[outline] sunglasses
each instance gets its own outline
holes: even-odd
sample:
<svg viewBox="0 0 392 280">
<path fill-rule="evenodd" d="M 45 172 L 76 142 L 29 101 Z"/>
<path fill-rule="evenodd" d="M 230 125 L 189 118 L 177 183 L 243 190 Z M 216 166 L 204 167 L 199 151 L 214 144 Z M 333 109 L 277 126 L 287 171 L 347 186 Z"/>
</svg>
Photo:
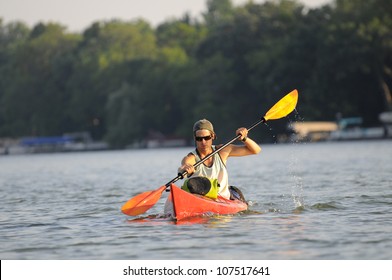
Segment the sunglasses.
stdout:
<svg viewBox="0 0 392 280">
<path fill-rule="evenodd" d="M 209 136 L 205 136 L 201 137 L 195 136 L 195 140 L 199 142 L 200 142 L 204 139 L 206 141 L 213 139 L 212 138 L 212 137 L 210 134 Z"/>
</svg>

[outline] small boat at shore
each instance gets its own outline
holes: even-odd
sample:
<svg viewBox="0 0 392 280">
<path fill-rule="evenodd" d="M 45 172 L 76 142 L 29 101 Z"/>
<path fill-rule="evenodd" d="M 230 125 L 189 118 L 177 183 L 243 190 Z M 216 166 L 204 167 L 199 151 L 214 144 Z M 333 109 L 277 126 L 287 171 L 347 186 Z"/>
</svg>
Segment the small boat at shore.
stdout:
<svg viewBox="0 0 392 280">
<path fill-rule="evenodd" d="M 181 189 L 177 186 L 171 183 L 170 189 L 170 193 L 165 206 L 165 214 L 171 214 L 172 217 L 178 221 L 184 219 L 198 216 L 213 215 L 226 215 L 239 213 L 248 209 L 248 205 L 244 202 L 236 199 L 234 200 L 226 199 L 220 196 L 216 199 L 212 199 L 201 195 L 192 194 Z"/>
</svg>

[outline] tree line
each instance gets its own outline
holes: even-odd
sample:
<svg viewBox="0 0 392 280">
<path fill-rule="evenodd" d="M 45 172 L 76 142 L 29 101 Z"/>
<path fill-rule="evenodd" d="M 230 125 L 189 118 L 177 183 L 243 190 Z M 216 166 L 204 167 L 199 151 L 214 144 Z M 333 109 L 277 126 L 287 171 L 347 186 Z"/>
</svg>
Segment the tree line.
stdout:
<svg viewBox="0 0 392 280">
<path fill-rule="evenodd" d="M 298 2 L 289 0 L 269 1 L 260 4 L 249 2 L 241 6 L 233 6 L 230 0 L 206 0 L 206 10 L 200 19 L 191 18 L 187 13 L 180 18 L 164 22 L 154 28 L 144 19 L 128 21 L 115 20 L 94 22 L 81 33 L 69 33 L 66 27 L 58 23 L 40 23 L 31 28 L 19 21 L 6 23 L 0 18 L 0 137 L 47 136 L 79 131 L 89 131 L 94 139 L 108 141 L 112 147 L 120 148 L 144 139 L 154 133 L 191 139 L 193 122 L 202 118 L 210 119 L 215 125 L 219 138 L 232 137 L 236 127 L 249 125 L 263 116 L 269 108 L 285 94 L 296 88 L 300 93 L 297 113 L 305 120 L 335 120 L 337 113 L 347 116 L 361 116 L 367 126 L 378 125 L 378 114 L 392 109 L 392 6 L 388 0 L 338 0 L 318 8 L 310 9 Z M 262 128 L 252 132 L 256 139 L 268 141 L 272 134 Z M 287 120 L 274 123 L 273 127 L 278 133 L 286 128 Z"/>
</svg>

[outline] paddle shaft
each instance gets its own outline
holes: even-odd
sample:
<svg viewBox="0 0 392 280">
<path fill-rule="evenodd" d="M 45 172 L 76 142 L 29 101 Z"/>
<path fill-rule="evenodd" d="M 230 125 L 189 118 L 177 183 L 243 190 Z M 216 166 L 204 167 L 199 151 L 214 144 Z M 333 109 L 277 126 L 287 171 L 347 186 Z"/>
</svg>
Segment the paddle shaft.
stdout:
<svg viewBox="0 0 392 280">
<path fill-rule="evenodd" d="M 219 152 L 223 149 L 237 140 L 242 136 L 240 135 L 238 135 L 232 139 L 213 152 L 202 159 L 193 165 L 194 167 L 195 168 L 202 164 L 203 163 L 214 155 Z M 187 174 L 187 171 L 182 172 L 184 173 L 178 173 L 178 176 L 174 178 L 166 184 L 164 185 L 168 188 L 171 184 L 179 180 L 179 179 L 183 179 Z M 254 128 L 258 125 L 266 122 L 265 118 L 263 117 L 262 119 L 256 122 L 249 127 L 248 130 L 249 131 Z"/>
</svg>

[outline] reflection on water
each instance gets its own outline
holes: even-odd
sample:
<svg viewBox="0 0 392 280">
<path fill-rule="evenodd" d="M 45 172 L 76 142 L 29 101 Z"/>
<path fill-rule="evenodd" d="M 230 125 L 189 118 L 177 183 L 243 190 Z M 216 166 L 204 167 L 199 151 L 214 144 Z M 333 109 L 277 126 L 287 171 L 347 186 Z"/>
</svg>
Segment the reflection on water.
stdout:
<svg viewBox="0 0 392 280">
<path fill-rule="evenodd" d="M 159 214 L 157 215 L 150 215 L 146 217 L 140 217 L 131 219 L 127 219 L 127 223 L 148 223 L 152 225 L 172 224 L 175 225 L 188 225 L 201 224 L 207 227 L 217 227 L 222 226 L 226 223 L 230 222 L 232 218 L 232 215 L 206 215 L 194 217 L 190 217 L 179 221 L 172 219 L 170 215 L 165 215 Z M 239 215 L 241 214 L 236 214 Z"/>
</svg>

